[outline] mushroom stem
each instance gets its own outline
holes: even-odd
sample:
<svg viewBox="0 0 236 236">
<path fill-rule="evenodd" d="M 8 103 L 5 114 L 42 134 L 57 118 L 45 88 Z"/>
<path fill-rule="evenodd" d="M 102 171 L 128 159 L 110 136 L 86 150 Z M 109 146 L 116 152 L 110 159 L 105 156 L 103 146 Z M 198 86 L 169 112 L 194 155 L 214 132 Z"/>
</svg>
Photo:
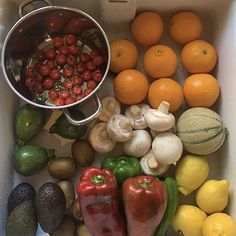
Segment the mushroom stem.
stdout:
<svg viewBox="0 0 236 236">
<path fill-rule="evenodd" d="M 137 105 L 133 105 L 130 107 L 130 111 L 133 116 L 140 116 L 141 114 L 141 110 Z"/>
<path fill-rule="evenodd" d="M 125 130 L 129 130 L 131 125 L 130 126 L 130 122 L 129 121 L 125 119 L 126 120 L 122 119 L 121 119 L 119 123 L 120 127 Z"/>
<path fill-rule="evenodd" d="M 148 164 L 149 168 L 154 169 L 152 170 L 156 170 L 157 169 L 159 164 L 158 163 L 154 157 L 150 157 L 148 160 Z"/>
<path fill-rule="evenodd" d="M 169 111 L 170 105 L 168 102 L 164 101 L 162 101 L 157 110 L 167 115 Z"/>
<path fill-rule="evenodd" d="M 116 103 L 112 100 L 108 102 L 107 106 L 107 110 L 111 112 L 115 111 L 116 105 Z"/>
</svg>

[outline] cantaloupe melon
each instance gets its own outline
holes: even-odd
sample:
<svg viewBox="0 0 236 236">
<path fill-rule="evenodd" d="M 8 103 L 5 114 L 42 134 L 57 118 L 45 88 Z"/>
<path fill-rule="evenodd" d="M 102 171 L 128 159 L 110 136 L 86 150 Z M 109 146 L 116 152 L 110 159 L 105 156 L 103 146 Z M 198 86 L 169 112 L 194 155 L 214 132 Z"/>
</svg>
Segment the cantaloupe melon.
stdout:
<svg viewBox="0 0 236 236">
<path fill-rule="evenodd" d="M 177 123 L 177 134 L 180 138 L 183 143 L 185 150 L 191 153 L 201 155 L 206 155 L 214 152 L 220 148 L 224 142 L 226 134 L 227 134 L 227 130 L 220 116 L 214 111 L 207 108 L 198 107 L 189 109 L 182 114 L 179 119 Z"/>
</svg>

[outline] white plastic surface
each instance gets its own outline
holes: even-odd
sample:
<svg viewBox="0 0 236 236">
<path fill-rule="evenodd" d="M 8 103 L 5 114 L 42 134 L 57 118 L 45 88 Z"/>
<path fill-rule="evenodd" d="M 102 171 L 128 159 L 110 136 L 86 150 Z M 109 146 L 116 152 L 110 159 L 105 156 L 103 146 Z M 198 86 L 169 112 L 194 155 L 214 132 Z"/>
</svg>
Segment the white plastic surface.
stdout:
<svg viewBox="0 0 236 236">
<path fill-rule="evenodd" d="M 221 97 L 216 107 L 215 107 L 222 117 L 229 131 L 229 135 L 223 147 L 216 153 L 209 157 L 210 167 L 210 178 L 219 179 L 225 178 L 229 180 L 230 184 L 230 204 L 227 210 L 236 220 L 236 117 L 236 57 L 236 1 L 230 0 L 160 0 L 135 0 L 129 11 L 134 13 L 146 10 L 158 11 L 165 20 L 165 36 L 161 39 L 161 43 L 164 43 L 173 47 L 176 51 L 180 52 L 181 47 L 175 43 L 169 38 L 167 30 L 168 20 L 173 13 L 179 10 L 192 10 L 197 12 L 201 17 L 204 25 L 202 38 L 211 42 L 216 46 L 218 52 L 219 58 L 218 66 L 214 73 L 220 84 L 221 88 Z M 26 181 L 34 185 L 36 190 L 44 183 L 51 180 L 46 169 L 36 176 L 30 177 L 19 177 L 13 170 L 11 164 L 11 158 L 14 148 L 12 125 L 14 113 L 20 101 L 12 93 L 7 86 L 1 73 L 0 89 L 0 148 L 1 146 L 0 158 L 0 235 L 5 236 L 4 229 L 7 197 L 11 189 L 20 182 Z M 129 30 L 131 24 L 125 20 L 124 21 L 126 8 L 124 2 L 124 14 L 121 10 L 120 16 L 109 13 L 109 9 L 102 9 L 100 0 L 75 0 L 69 1 L 55 0 L 54 3 L 78 8 L 88 13 L 102 24 L 109 38 L 112 39 L 120 37 L 131 38 Z M 46 129 L 32 142 L 47 147 L 56 148 L 58 156 L 66 155 L 70 155 L 70 143 L 61 144 L 61 141 L 48 133 Z M 7 5 L 0 5 L 0 21 L 2 15 L 5 14 L 11 3 L 11 13 L 9 17 L 15 17 L 17 13 L 15 2 L 19 2 L 19 0 L 14 1 L 0 0 Z M 100 97 L 112 94 L 112 74 L 110 74 L 102 89 L 98 92 Z M 186 75 L 181 65 L 173 78 L 178 79 L 182 83 Z M 0 34 L 3 34 L 5 27 L 9 25 L 9 21 L 5 18 L 0 23 Z M 193 195 L 187 198 L 187 202 L 193 203 Z M 82 169 L 78 169 L 78 174 L 74 179 L 75 184 Z M 39 230 L 37 236 L 41 236 L 48 235 Z M 147 48 L 139 48 L 140 56 Z M 142 71 L 142 64 L 140 59 L 138 67 Z M 115 151 L 119 154 L 120 150 L 118 146 Z M 98 155 L 96 163 L 102 158 Z M 182 198 L 181 201 L 186 202 L 186 198 Z M 174 232 L 168 234 L 169 236 L 174 235 Z M 0 35 L 0 39 L 2 44 L 2 35 Z M 103 15 L 105 23 L 101 18 Z M 114 25 L 109 24 L 114 21 Z"/>
</svg>

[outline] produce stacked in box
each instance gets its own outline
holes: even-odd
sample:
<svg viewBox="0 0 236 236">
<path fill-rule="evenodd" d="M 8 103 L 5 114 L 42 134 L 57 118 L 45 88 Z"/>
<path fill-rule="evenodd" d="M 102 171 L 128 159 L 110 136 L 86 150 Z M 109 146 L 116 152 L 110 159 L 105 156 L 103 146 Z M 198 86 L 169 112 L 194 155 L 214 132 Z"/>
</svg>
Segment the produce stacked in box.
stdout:
<svg viewBox="0 0 236 236">
<path fill-rule="evenodd" d="M 182 86 L 172 78 L 179 64 L 175 51 L 167 45 L 157 44 L 163 33 L 164 24 L 160 16 L 153 12 L 145 12 L 138 15 L 131 24 L 131 31 L 135 42 L 147 48 L 143 58 L 144 73 L 135 69 L 138 58 L 138 49 L 134 43 L 126 39 L 116 39 L 111 42 L 111 61 L 110 70 L 114 73 L 118 73 L 113 81 L 114 97 L 106 95 L 102 100 L 102 112 L 92 127 L 71 125 L 62 114 L 51 127 L 49 132 L 70 140 L 75 140 L 71 146 L 71 157 L 61 156 L 56 158 L 54 150 L 28 144 L 41 130 L 45 123 L 44 112 L 29 105 L 22 106 L 17 112 L 15 120 L 15 128 L 16 142 L 19 146 L 14 154 L 14 165 L 18 174 L 26 176 L 35 175 L 47 166 L 49 174 L 59 182 L 44 183 L 37 192 L 29 183 L 22 183 L 16 186 L 8 198 L 8 217 L 6 227 L 7 235 L 19 235 L 19 231 L 25 235 L 35 235 L 38 221 L 43 230 L 51 235 L 82 236 L 126 235 L 133 236 L 166 236 L 170 225 L 179 235 L 194 236 L 236 235 L 236 222 L 227 214 L 221 212 L 227 207 L 229 200 L 229 182 L 225 180 L 207 179 L 211 169 L 208 163 L 208 155 L 218 150 L 225 141 L 227 130 L 220 116 L 210 108 L 217 102 L 220 91 L 218 82 L 211 73 L 217 63 L 217 54 L 215 49 L 210 43 L 200 39 L 202 28 L 201 20 L 195 13 L 186 11 L 174 14 L 169 23 L 169 32 L 172 39 L 183 46 L 181 57 L 183 67 L 190 74 Z M 196 205 L 178 205 L 179 198 L 187 198 L 191 193 L 195 193 Z M 103 156 L 99 167 L 92 167 L 96 152 Z M 78 167 L 85 168 L 81 173 L 80 180 L 76 179 L 76 186 L 73 185 L 72 178 L 78 171 Z M 77 110 L 71 110 L 71 114 L 77 119 L 84 119 L 84 114 Z M 176 111 L 181 112 L 184 99 L 189 108 L 178 117 Z M 123 147 L 119 155 L 112 152 L 118 144 Z M 169 166 L 175 167 L 174 176 L 169 176 Z M 64 41 L 68 44 L 68 35 Z M 79 198 L 75 199 L 75 190 Z M 184 150 L 190 153 L 183 155 Z M 150 83 L 149 76 L 154 79 Z"/>
</svg>

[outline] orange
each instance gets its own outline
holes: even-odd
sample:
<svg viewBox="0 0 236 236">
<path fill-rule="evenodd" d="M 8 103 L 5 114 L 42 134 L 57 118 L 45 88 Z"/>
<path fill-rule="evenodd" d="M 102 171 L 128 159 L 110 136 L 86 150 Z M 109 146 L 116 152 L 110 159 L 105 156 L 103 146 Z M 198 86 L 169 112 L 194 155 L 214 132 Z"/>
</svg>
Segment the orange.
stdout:
<svg viewBox="0 0 236 236">
<path fill-rule="evenodd" d="M 185 45 L 181 53 L 182 62 L 185 69 L 190 73 L 208 73 L 215 67 L 217 60 L 217 54 L 216 50 L 213 45 L 203 40 L 195 40 Z"/>
<path fill-rule="evenodd" d="M 199 38 L 202 32 L 202 23 L 200 17 L 196 14 L 190 11 L 181 11 L 183 12 L 179 12 L 172 16 L 169 23 L 169 32 L 171 36 L 177 43 L 184 44 Z"/>
<path fill-rule="evenodd" d="M 138 51 L 136 46 L 131 41 L 124 39 L 117 39 L 112 41 L 111 40 L 110 47 L 111 53 L 111 57 L 110 70 L 115 73 L 118 73 L 123 70 L 128 69 L 134 68 L 136 64 L 138 59 Z"/>
<path fill-rule="evenodd" d="M 155 78 L 168 77 L 175 73 L 175 72 L 177 68 L 177 58 L 176 54 L 170 47 L 163 45 L 156 45 L 148 49 L 144 55 L 144 59 L 143 61 L 145 70 L 150 76 Z"/>
<path fill-rule="evenodd" d="M 215 103 L 219 96 L 220 90 L 218 82 L 212 75 L 208 74 L 196 74 L 190 76 L 185 80 L 183 88 L 184 96 L 186 101 L 190 107 L 210 107 Z"/>
<path fill-rule="evenodd" d="M 170 112 L 174 112 L 178 110 L 180 107 L 183 101 L 183 92 L 181 86 L 175 80 L 168 78 L 162 78 L 155 81 L 151 84 L 149 88 L 148 95 L 149 104 L 154 108 L 158 108 L 158 107 L 162 101 L 166 101 L 170 103 Z"/>
<path fill-rule="evenodd" d="M 160 39 L 163 33 L 164 24 L 162 18 L 157 13 L 153 12 L 144 12 L 140 14 L 133 20 L 131 27 L 131 31 L 134 38 L 138 43 L 144 46 L 150 46 L 156 44 Z"/>
<path fill-rule="evenodd" d="M 113 87 L 115 95 L 119 101 L 125 104 L 131 105 L 132 104 L 136 104 L 142 101 L 146 97 L 148 90 L 149 85 L 148 80 L 145 76 L 145 75 L 138 71 L 133 69 L 129 69 L 123 71 L 118 74 L 114 80 Z"/>
</svg>

